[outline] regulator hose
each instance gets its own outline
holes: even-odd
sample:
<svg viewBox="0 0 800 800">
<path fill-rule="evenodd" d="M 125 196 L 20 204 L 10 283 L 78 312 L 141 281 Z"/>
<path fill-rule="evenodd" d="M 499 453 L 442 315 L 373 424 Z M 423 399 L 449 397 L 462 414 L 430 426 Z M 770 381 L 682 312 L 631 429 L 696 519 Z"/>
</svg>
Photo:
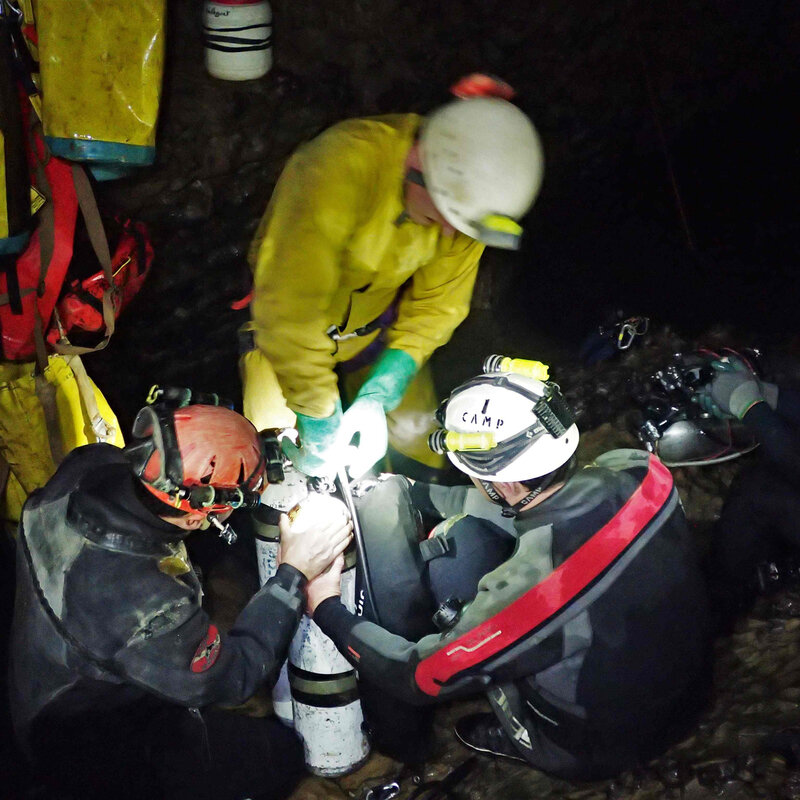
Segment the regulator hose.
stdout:
<svg viewBox="0 0 800 800">
<path fill-rule="evenodd" d="M 372 611 L 372 621 L 380 625 L 380 616 L 372 586 L 365 545 L 354 502 L 346 467 L 342 466 L 338 469 L 335 481 L 340 494 L 351 516 L 353 527 L 353 532 L 358 562 L 361 568 L 362 584 L 367 601 Z M 358 606 L 358 599 L 355 604 Z"/>
</svg>

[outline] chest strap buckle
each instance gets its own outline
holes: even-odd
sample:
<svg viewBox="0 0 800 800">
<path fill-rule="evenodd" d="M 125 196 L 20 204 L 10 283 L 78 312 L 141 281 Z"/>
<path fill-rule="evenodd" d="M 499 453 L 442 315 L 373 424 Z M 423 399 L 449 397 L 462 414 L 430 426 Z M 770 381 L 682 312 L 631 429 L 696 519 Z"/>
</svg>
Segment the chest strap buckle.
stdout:
<svg viewBox="0 0 800 800">
<path fill-rule="evenodd" d="M 420 554 L 424 562 L 428 562 L 444 555 L 450 550 L 449 544 L 444 535 L 436 535 L 419 543 Z"/>
</svg>

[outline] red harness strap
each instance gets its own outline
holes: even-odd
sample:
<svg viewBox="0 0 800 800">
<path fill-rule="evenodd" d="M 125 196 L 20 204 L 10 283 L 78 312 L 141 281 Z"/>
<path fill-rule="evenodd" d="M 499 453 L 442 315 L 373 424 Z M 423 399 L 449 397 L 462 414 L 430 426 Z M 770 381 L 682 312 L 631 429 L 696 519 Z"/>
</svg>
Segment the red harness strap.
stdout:
<svg viewBox="0 0 800 800">
<path fill-rule="evenodd" d="M 488 659 L 530 633 L 562 609 L 608 568 L 636 538 L 663 507 L 673 487 L 672 475 L 656 457 L 650 455 L 647 474 L 641 484 L 612 519 L 547 577 L 501 611 L 419 663 L 415 672 L 416 683 L 421 690 L 431 696 L 437 696 L 443 684 L 455 675 Z"/>
</svg>

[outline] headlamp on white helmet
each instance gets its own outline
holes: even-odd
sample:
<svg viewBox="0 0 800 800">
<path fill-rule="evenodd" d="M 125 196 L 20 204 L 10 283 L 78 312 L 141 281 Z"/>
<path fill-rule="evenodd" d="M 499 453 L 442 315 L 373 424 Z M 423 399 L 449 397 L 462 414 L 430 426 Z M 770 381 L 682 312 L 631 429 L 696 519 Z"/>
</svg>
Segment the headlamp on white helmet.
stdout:
<svg viewBox="0 0 800 800">
<path fill-rule="evenodd" d="M 436 413 L 445 430 L 435 432 L 428 441 L 432 448 L 447 453 L 449 459 L 459 470 L 482 481 L 527 481 L 552 473 L 570 460 L 578 445 L 579 435 L 573 416 L 556 384 L 513 373 L 490 372 L 479 376 L 456 388 Z M 476 437 L 481 435 L 483 439 L 481 444 Z"/>
</svg>

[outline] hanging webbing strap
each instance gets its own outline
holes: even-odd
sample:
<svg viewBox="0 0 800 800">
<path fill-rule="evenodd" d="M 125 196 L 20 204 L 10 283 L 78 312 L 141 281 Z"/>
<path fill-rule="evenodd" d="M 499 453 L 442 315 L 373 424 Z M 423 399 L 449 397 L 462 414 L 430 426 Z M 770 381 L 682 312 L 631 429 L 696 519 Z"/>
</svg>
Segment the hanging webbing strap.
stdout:
<svg viewBox="0 0 800 800">
<path fill-rule="evenodd" d="M 115 329 L 115 299 L 119 291 L 114 283 L 109 246 L 105 231 L 90 183 L 83 168 L 77 164 L 73 164 L 72 169 L 76 194 L 93 250 L 102 267 L 107 286 L 103 291 L 102 310 L 105 329 L 105 335 L 99 344 L 94 347 L 81 347 L 70 344 L 65 338 L 54 344 L 54 349 L 60 354 L 78 355 L 98 351 L 106 347 Z"/>
<path fill-rule="evenodd" d="M 92 430 L 98 442 L 113 442 L 116 435 L 116 430 L 102 415 L 99 409 L 95 395 L 94 388 L 79 355 L 75 354 L 66 358 L 67 363 L 72 370 L 76 380 L 81 398 L 89 419 Z"/>
<path fill-rule="evenodd" d="M 35 391 L 43 412 L 52 458 L 56 468 L 61 462 L 65 454 L 58 418 L 56 395 L 56 386 L 48 380 L 45 371 L 48 365 L 48 358 L 45 346 L 42 321 L 39 314 L 38 305 L 34 304 L 35 323 L 34 328 L 34 338 L 36 354 L 36 366 L 34 374 Z"/>
<path fill-rule="evenodd" d="M 55 216 L 52 187 L 45 170 L 51 156 L 50 152 L 45 143 L 41 129 L 41 123 L 35 115 L 31 115 L 28 127 L 29 149 L 33 157 L 37 189 L 44 199 L 44 203 L 38 213 L 37 229 L 39 238 L 40 270 L 36 296 L 40 297 L 44 294 L 46 277 L 55 249 Z"/>
</svg>

